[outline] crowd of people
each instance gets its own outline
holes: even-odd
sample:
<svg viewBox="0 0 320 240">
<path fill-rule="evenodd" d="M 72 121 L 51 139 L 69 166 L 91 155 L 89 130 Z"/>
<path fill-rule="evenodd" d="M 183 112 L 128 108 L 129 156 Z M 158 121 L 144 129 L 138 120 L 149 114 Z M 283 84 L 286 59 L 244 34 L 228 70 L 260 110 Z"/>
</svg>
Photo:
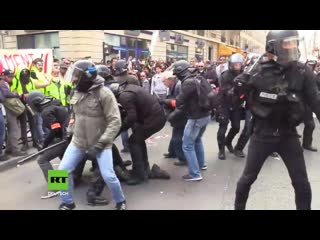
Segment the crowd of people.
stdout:
<svg viewBox="0 0 320 240">
<path fill-rule="evenodd" d="M 69 170 L 69 191 L 46 192 L 41 198 L 50 198 L 60 194 L 61 202 L 59 209 L 70 210 L 76 207 L 73 197 L 73 187 L 81 177 L 86 160 L 92 160 L 92 170 L 96 177 L 87 193 L 87 200 L 90 205 L 106 205 L 109 201 L 100 196 L 106 183 L 119 210 L 126 210 L 126 200 L 120 182 L 130 185 L 142 184 L 150 179 L 170 179 L 170 174 L 155 164 L 151 168 L 148 158 L 148 153 L 145 141 L 151 136 L 162 129 L 168 121 L 172 127 L 172 135 L 165 158 L 178 158 L 174 165 L 187 167 L 187 173 L 181 177 L 186 181 L 200 181 L 204 178 L 201 173 L 207 169 L 204 146 L 202 137 L 209 123 L 213 119 L 219 123 L 219 128 L 217 133 L 218 157 L 221 161 L 226 159 L 225 147 L 238 158 L 245 158 L 243 150 L 250 138 L 246 166 L 237 186 L 235 205 L 235 209 L 245 209 L 250 187 L 255 180 L 266 158 L 275 153 L 281 156 L 287 167 L 295 189 L 297 209 L 311 209 L 311 191 L 306 172 L 303 155 L 296 128 L 301 123 L 305 124 L 302 147 L 307 150 L 318 151 L 312 144 L 312 134 L 315 126 L 313 112 L 320 120 L 320 82 L 319 65 L 318 61 L 299 62 L 300 54 L 298 49 L 299 37 L 296 31 L 271 31 L 267 37 L 266 54 L 249 59 L 247 54 L 234 53 L 228 58 L 222 57 L 219 62 L 199 61 L 195 59 L 174 61 L 167 63 L 162 60 L 154 61 L 150 58 L 143 62 L 130 58 L 126 60 L 113 58 L 105 64 L 96 64 L 88 60 L 54 62 L 52 73 L 47 75 L 42 72 L 43 61 L 39 58 L 34 60 L 30 69 L 26 68 L 19 69 L 14 73 L 8 69 L 3 72 L 0 85 L 1 101 L 5 109 L 7 121 L 7 132 L 5 154 L 0 156 L 2 161 L 11 156 L 23 156 L 28 148 L 27 122 L 31 131 L 33 146 L 39 149 L 44 149 L 60 140 L 67 140 L 56 148 L 51 149 L 40 156 L 38 163 L 47 182 L 48 171 L 53 169 L 50 161 L 58 157 L 62 160 L 58 170 Z M 133 161 L 123 161 L 114 141 L 118 136 L 122 137 L 123 148 L 120 152 L 129 152 Z M 233 140 L 240 131 L 240 120 L 246 121 L 237 143 L 233 147 Z M 19 99 L 21 108 L 15 108 L 13 102 L 6 99 Z M 3 115 L 1 125 L 0 130 L 4 130 Z M 232 126 L 227 134 L 229 121 Z M 132 171 L 126 168 L 132 164 Z M 4 140 L 4 131 L 0 131 Z M 19 139 L 23 142 L 20 148 Z"/>
</svg>

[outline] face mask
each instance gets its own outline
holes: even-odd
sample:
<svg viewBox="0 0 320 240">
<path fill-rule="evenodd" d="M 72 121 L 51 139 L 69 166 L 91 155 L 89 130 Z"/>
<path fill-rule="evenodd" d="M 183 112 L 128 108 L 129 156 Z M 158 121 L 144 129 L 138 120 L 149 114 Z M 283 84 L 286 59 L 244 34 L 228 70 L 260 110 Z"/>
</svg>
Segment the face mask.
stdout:
<svg viewBox="0 0 320 240">
<path fill-rule="evenodd" d="M 77 90 L 81 92 L 88 92 L 88 91 L 92 86 L 94 84 L 93 81 L 79 81 L 78 85 L 76 87 Z"/>
</svg>

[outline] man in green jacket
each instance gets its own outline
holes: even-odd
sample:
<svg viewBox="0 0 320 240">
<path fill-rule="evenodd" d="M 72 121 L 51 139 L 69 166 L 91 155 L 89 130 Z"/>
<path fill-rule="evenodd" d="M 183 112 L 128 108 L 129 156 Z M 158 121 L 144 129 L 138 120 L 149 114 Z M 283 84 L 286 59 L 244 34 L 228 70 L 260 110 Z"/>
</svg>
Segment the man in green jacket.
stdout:
<svg viewBox="0 0 320 240">
<path fill-rule="evenodd" d="M 116 209 L 121 210 L 126 210 L 126 201 L 120 183 L 113 170 L 112 147 L 113 142 L 120 129 L 121 123 L 121 118 L 117 102 L 112 92 L 106 87 L 104 87 L 104 79 L 97 75 L 97 71 L 94 64 L 86 60 L 80 60 L 73 65 L 72 74 L 72 81 L 75 87 L 75 90 L 70 102 L 72 110 L 72 114 L 68 129 L 69 133 L 73 132 L 72 140 L 67 149 L 59 166 L 59 170 L 68 170 L 69 174 L 68 182 L 69 186 L 67 192 L 61 190 L 61 201 L 60 210 L 71 210 L 75 208 L 73 197 L 73 179 L 71 175 L 77 165 L 83 158 L 87 152 L 91 152 L 96 156 L 101 174 L 111 192 L 116 204 Z"/>
</svg>

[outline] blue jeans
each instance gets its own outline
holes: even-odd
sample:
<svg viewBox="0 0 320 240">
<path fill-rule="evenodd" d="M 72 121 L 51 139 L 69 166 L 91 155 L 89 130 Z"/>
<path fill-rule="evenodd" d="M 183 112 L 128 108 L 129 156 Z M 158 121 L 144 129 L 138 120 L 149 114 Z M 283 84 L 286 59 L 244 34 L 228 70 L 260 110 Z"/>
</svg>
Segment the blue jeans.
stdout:
<svg viewBox="0 0 320 240">
<path fill-rule="evenodd" d="M 173 128 L 172 131 L 172 136 L 169 147 L 170 150 L 170 145 L 173 151 L 173 155 L 177 155 L 175 156 L 181 161 L 186 161 L 186 159 L 184 153 L 182 149 L 182 141 L 184 133 L 184 129 L 186 128 L 182 127 L 184 128 Z"/>
<path fill-rule="evenodd" d="M 203 143 L 202 142 L 202 136 L 205 131 L 207 125 L 210 121 L 210 116 L 206 116 L 206 117 L 198 119 L 188 119 L 187 123 L 185 127 L 183 138 L 183 144 L 182 146 L 184 154 L 188 164 L 189 174 L 193 177 L 199 177 L 201 176 L 200 172 L 200 168 L 206 165 L 205 160 Z"/>
<path fill-rule="evenodd" d="M 5 137 L 5 126 L 3 114 L 1 107 L 0 108 L 0 155 L 2 155 L 2 149 Z"/>
<path fill-rule="evenodd" d="M 114 199 L 116 203 L 124 202 L 125 198 L 119 181 L 115 174 L 113 167 L 113 163 L 112 150 L 110 149 L 104 149 L 101 153 L 97 154 L 97 160 L 101 174 L 103 178 L 111 192 Z M 76 167 L 83 159 L 85 154 L 86 154 L 84 150 L 77 148 L 74 144 L 70 143 L 67 149 L 59 166 L 59 170 L 68 170 L 69 174 L 68 179 L 68 185 L 69 183 L 68 191 L 60 191 L 64 193 L 69 193 L 67 194 L 61 194 L 60 197 L 62 203 L 70 204 L 74 202 L 73 197 L 73 180 L 72 173 Z"/>
<path fill-rule="evenodd" d="M 129 137 L 128 130 L 121 132 L 121 136 L 123 147 L 123 148 L 128 150 L 129 149 L 128 142 Z"/>
</svg>

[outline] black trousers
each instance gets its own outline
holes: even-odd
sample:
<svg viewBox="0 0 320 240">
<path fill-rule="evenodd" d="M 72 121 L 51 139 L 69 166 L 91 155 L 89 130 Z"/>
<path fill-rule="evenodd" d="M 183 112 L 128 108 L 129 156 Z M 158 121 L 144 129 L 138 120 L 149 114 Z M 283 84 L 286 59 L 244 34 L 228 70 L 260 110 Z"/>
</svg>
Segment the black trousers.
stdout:
<svg viewBox="0 0 320 240">
<path fill-rule="evenodd" d="M 62 159 L 64 153 L 68 146 L 68 143 L 66 143 L 55 147 L 45 152 L 41 155 L 40 156 L 37 162 L 43 173 L 45 180 L 48 181 L 48 170 L 53 170 L 53 168 L 50 162 L 52 160 L 58 157 L 61 159 Z M 57 143 L 58 141 L 54 142 Z"/>
<path fill-rule="evenodd" d="M 224 121 L 219 117 L 220 113 L 218 115 L 219 128 L 217 134 L 217 139 L 220 151 L 226 144 L 231 144 L 234 138 L 239 131 L 240 129 L 240 124 L 241 118 L 239 109 L 232 110 L 226 109 L 224 109 L 223 113 L 224 117 Z M 228 133 L 226 138 L 225 134 L 228 128 L 229 120 L 231 121 L 231 128 Z"/>
<path fill-rule="evenodd" d="M 244 148 L 249 140 L 251 134 L 252 124 L 253 124 L 252 119 L 252 115 L 250 111 L 251 110 L 246 110 L 245 123 L 244 127 L 241 133 L 237 143 L 235 147 L 235 149 L 242 151 L 243 151 Z"/>
<path fill-rule="evenodd" d="M 253 134 L 249 146 L 247 159 L 244 171 L 237 185 L 235 204 L 235 209 L 240 210 L 245 209 L 246 204 L 251 186 L 255 181 L 266 159 L 271 153 L 276 152 L 280 155 L 284 162 L 289 174 L 295 193 L 295 198 L 296 208 L 299 210 L 307 210 L 311 209 L 311 188 L 308 180 L 304 158 L 303 151 L 298 137 L 294 136 L 290 137 L 276 138 L 268 143 L 263 140 L 257 140 L 255 134 Z"/>
<path fill-rule="evenodd" d="M 20 119 L 21 130 L 21 134 L 22 144 L 24 145 L 28 143 L 27 132 L 27 118 L 28 120 L 30 129 L 32 137 L 33 143 L 35 145 L 37 145 L 38 141 L 36 131 L 35 119 L 34 118 L 30 112 L 26 110 L 23 114 L 18 117 L 19 121 Z"/>
<path fill-rule="evenodd" d="M 304 116 L 304 125 L 305 125 L 303 133 L 303 146 L 304 146 L 308 147 L 312 145 L 312 139 L 313 141 L 312 135 L 315 128 L 315 124 L 313 116 L 313 112 L 311 110 L 307 105 L 306 108 Z"/>
<path fill-rule="evenodd" d="M 150 170 L 150 168 L 145 140 L 154 134 L 162 129 L 165 125 L 166 119 L 164 114 L 158 114 L 157 117 L 152 120 L 148 121 L 143 125 L 137 125 L 132 129 L 132 133 L 129 139 L 129 148 L 132 161 L 132 172 L 134 176 L 143 180 L 148 179 L 148 175 Z"/>
</svg>

